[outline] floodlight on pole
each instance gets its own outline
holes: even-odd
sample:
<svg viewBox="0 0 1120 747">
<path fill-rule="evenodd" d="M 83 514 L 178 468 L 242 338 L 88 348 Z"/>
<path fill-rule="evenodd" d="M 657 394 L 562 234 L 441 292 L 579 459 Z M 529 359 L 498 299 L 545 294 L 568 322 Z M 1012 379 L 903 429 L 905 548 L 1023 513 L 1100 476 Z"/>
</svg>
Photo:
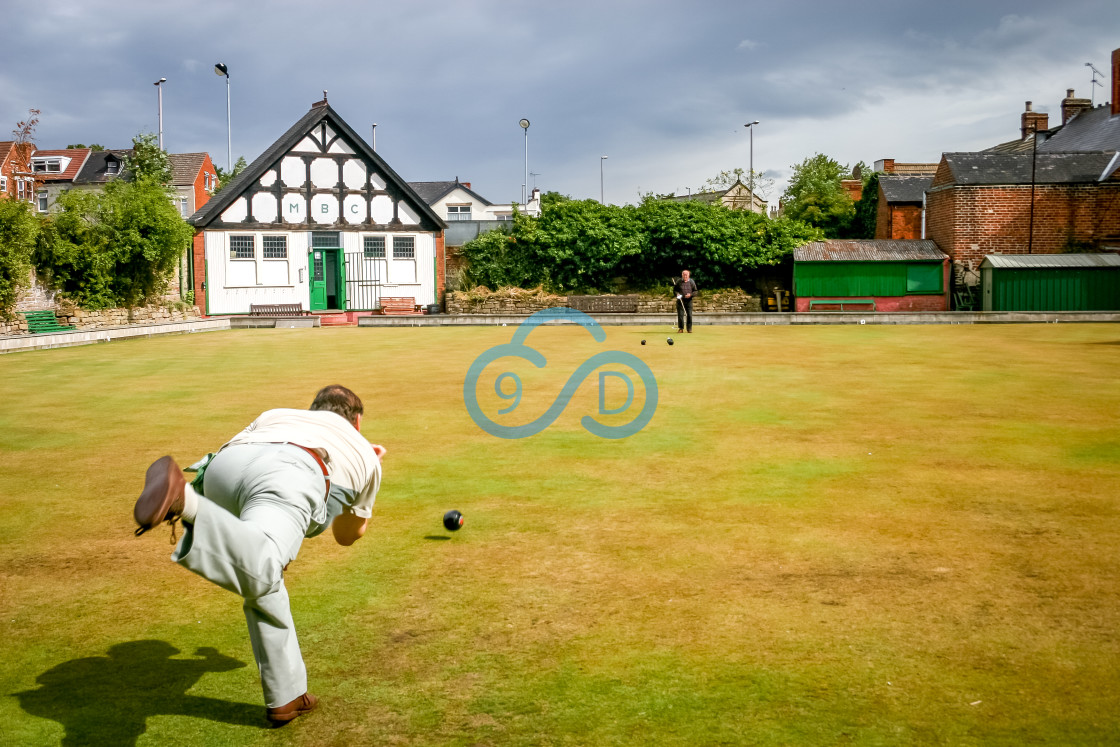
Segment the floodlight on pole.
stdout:
<svg viewBox="0 0 1120 747">
<path fill-rule="evenodd" d="M 530 121 L 526 118 L 519 119 L 519 125 L 524 131 L 524 175 L 522 187 L 522 193 L 521 202 L 523 206 L 526 202 L 526 189 L 528 182 L 527 147 L 527 136 L 530 125 Z"/>
<path fill-rule="evenodd" d="M 230 80 L 228 68 L 224 63 L 218 62 L 213 69 L 216 75 L 225 77 L 227 85 L 227 170 L 232 173 L 231 123 L 230 106 Z"/>
<path fill-rule="evenodd" d="M 744 125 L 750 134 L 750 153 L 749 170 L 750 168 L 749 182 L 750 204 L 748 209 L 753 213 L 755 202 L 753 184 L 754 186 L 753 151 L 753 126 L 760 123 L 756 120 Z"/>
<path fill-rule="evenodd" d="M 604 161 L 609 157 L 606 155 L 602 155 L 600 159 L 601 173 L 601 196 L 600 203 L 605 205 L 604 180 Z"/>
<path fill-rule="evenodd" d="M 162 114 L 162 84 L 166 82 L 166 78 L 162 77 L 153 84 L 157 87 L 158 95 L 158 147 L 163 151 L 163 137 Z"/>
</svg>

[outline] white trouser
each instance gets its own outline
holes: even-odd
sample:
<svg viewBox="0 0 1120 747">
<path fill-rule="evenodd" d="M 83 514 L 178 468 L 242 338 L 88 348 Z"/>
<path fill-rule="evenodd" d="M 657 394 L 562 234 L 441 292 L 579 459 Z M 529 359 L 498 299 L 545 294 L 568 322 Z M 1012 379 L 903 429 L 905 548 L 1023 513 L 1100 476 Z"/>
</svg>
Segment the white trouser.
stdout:
<svg viewBox="0 0 1120 747">
<path fill-rule="evenodd" d="M 268 708 L 284 705 L 307 691 L 307 673 L 301 655 L 283 577 L 283 568 L 296 557 L 304 538 L 326 515 L 324 475 L 312 456 L 296 446 L 273 444 L 243 444 L 226 447 L 207 466 L 194 526 L 184 524 L 184 534 L 171 559 L 212 582 L 243 597 L 245 616 Z"/>
</svg>

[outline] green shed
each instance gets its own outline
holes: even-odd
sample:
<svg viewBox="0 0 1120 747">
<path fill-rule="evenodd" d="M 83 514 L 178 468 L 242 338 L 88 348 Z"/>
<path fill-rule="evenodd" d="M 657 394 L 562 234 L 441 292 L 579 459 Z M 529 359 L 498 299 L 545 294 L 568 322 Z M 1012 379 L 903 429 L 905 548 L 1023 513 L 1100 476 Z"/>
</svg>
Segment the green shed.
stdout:
<svg viewBox="0 0 1120 747">
<path fill-rule="evenodd" d="M 996 255 L 986 255 L 980 266 L 983 311 L 1079 311 L 1120 310 L 1120 254 Z"/>
</svg>

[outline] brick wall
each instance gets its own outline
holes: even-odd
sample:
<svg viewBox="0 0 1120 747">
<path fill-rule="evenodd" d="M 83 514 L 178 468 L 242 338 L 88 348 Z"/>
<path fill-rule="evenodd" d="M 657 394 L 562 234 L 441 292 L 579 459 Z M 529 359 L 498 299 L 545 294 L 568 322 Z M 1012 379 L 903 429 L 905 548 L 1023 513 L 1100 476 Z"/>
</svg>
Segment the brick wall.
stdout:
<svg viewBox="0 0 1120 747">
<path fill-rule="evenodd" d="M 898 240 L 922 239 L 922 205 L 908 204 L 900 204 L 891 207 L 891 234 L 888 238 Z"/>
<path fill-rule="evenodd" d="M 935 185 L 927 196 L 926 234 L 953 260 L 958 276 L 966 270 L 977 270 L 984 256 L 991 254 L 1027 254 L 1050 254 L 1073 250 L 1098 248 L 1102 242 L 1120 235 L 1120 182 L 1113 181 L 1104 184 L 1036 185 L 1034 191 L 1033 240 L 1030 227 L 1031 185 L 987 186 L 952 186 L 939 190 Z"/>
</svg>

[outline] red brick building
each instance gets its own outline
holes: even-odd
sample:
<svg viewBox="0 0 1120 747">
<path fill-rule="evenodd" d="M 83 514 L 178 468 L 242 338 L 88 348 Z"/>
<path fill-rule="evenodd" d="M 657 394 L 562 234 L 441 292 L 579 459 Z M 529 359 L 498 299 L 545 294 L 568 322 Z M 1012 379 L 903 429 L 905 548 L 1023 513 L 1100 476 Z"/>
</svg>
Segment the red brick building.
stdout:
<svg viewBox="0 0 1120 747">
<path fill-rule="evenodd" d="M 923 238 L 922 233 L 924 194 L 932 181 L 932 175 L 918 176 L 899 176 L 883 174 L 878 178 L 878 197 L 874 239 L 910 240 Z"/>
<path fill-rule="evenodd" d="M 986 254 L 1039 254 L 1094 250 L 1120 242 L 1120 155 L 1115 151 L 1086 151 L 1061 153 L 945 153 L 926 196 L 926 237 L 932 239 L 951 258 L 957 281 L 972 286 L 978 281 L 978 267 Z"/>
</svg>

